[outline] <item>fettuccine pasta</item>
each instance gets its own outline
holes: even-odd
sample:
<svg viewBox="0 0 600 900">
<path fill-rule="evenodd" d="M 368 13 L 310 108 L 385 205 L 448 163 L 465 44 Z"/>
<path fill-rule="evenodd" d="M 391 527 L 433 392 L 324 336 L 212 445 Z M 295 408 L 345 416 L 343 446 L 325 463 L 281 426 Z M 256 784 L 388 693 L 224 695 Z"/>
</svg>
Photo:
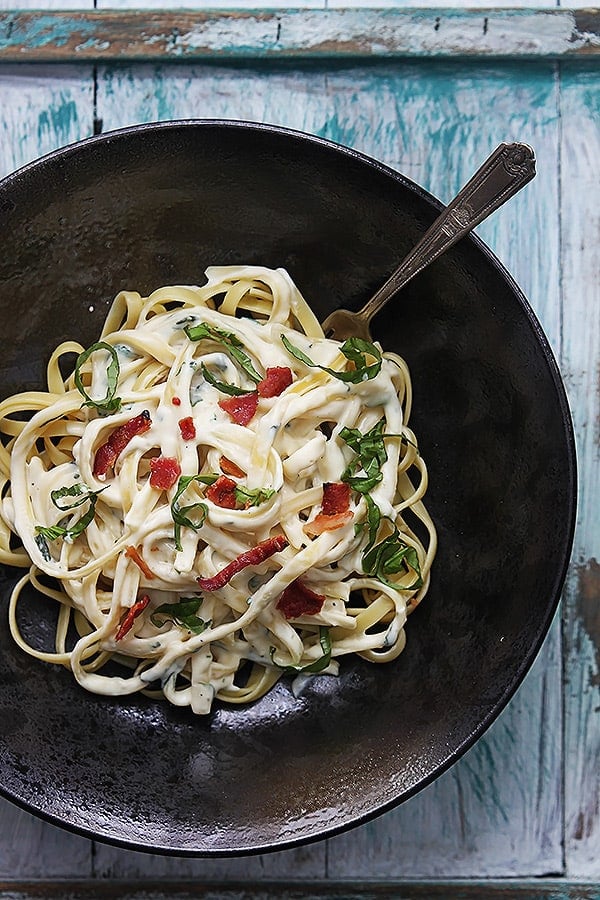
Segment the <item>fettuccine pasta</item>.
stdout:
<svg viewBox="0 0 600 900">
<path fill-rule="evenodd" d="M 71 341 L 58 346 L 48 364 L 47 391 L 21 393 L 0 403 L 2 502 L 0 512 L 0 562 L 28 569 L 13 591 L 8 614 L 14 640 L 35 658 L 69 668 L 81 686 L 98 694 L 119 695 L 146 692 L 205 715 L 215 700 L 246 704 L 264 695 L 285 673 L 300 676 L 337 675 L 340 656 L 356 654 L 373 663 L 394 660 L 405 646 L 405 619 L 426 593 L 436 546 L 435 529 L 423 504 L 428 472 L 408 424 L 411 402 L 410 377 L 403 359 L 357 338 L 341 343 L 325 338 L 319 324 L 285 270 L 256 267 L 210 267 L 203 286 L 164 286 L 145 298 L 130 290 L 117 294 L 98 342 L 88 348 Z M 28 583 L 60 606 L 53 648 L 28 645 L 18 627 L 17 606 Z M 61 372 L 68 354 L 76 355 L 75 371 L 66 380 Z"/>
</svg>

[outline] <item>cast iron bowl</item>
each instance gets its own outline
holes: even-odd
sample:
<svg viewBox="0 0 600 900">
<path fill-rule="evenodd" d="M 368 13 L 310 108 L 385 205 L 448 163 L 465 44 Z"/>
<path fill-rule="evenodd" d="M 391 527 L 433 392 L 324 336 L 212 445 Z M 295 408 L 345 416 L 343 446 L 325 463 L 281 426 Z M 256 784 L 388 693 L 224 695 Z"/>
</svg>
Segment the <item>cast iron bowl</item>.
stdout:
<svg viewBox="0 0 600 900">
<path fill-rule="evenodd" d="M 574 516 L 575 468 L 571 423 L 558 371 L 543 333 L 521 292 L 482 241 L 470 236 L 433 265 L 372 323 L 373 336 L 408 360 L 416 391 L 413 422 L 430 474 L 428 506 L 439 529 L 440 546 L 427 599 L 408 621 L 408 647 L 395 663 L 383 666 L 345 659 L 339 678 L 316 677 L 297 700 L 286 681 L 248 708 L 219 706 L 205 719 L 143 697 L 103 698 L 82 691 L 67 671 L 30 659 L 13 644 L 6 625 L 7 598 L 18 573 L 6 569 L 0 587 L 0 789 L 5 797 L 58 824 L 120 845 L 168 853 L 206 855 L 242 854 L 282 848 L 335 833 L 394 806 L 430 782 L 471 746 L 511 697 L 541 645 L 555 609 L 570 552 Z M 43 387 L 47 356 L 60 341 L 72 337 L 87 345 L 97 339 L 109 302 L 121 287 L 147 292 L 166 283 L 200 283 L 206 265 L 247 263 L 286 268 L 321 318 L 339 305 L 357 309 L 385 279 L 436 216 L 440 204 L 404 177 L 357 153 L 310 136 L 263 125 L 216 121 L 190 121 L 133 127 L 60 149 L 0 182 L 0 314 L 3 325 L 1 395 Z M 38 636 L 50 631 L 54 611 L 32 595 L 20 608 L 23 632 Z"/>
</svg>

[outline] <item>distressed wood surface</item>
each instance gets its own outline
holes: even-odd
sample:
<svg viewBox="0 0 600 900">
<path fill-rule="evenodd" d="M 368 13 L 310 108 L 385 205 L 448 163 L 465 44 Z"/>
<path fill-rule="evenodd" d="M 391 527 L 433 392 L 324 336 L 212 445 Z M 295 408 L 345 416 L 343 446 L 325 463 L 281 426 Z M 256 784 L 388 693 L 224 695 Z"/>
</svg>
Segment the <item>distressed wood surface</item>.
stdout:
<svg viewBox="0 0 600 900">
<path fill-rule="evenodd" d="M 563 215 L 562 280 L 564 328 L 562 362 L 578 437 L 581 469 L 577 528 L 572 567 L 567 586 L 565 610 L 565 777 L 566 857 L 569 872 L 600 880 L 600 480 L 600 366 L 597 359 L 600 342 L 600 181 L 598 177 L 598 161 L 600 157 L 600 83 L 593 73 L 570 68 L 564 72 L 562 86 L 562 151 Z"/>
<path fill-rule="evenodd" d="M 261 44 L 242 66 L 191 64 L 53 67 L 0 65 L 0 176 L 46 151 L 92 132 L 95 123 L 105 130 L 137 122 L 194 115 L 253 119 L 300 128 L 353 146 L 394 166 L 446 200 L 497 141 L 517 137 L 535 145 L 540 173 L 533 184 L 479 230 L 522 285 L 540 319 L 565 372 L 577 430 L 581 488 L 577 542 L 564 605 L 564 619 L 557 618 L 542 651 L 514 699 L 481 741 L 445 775 L 408 803 L 366 825 L 328 841 L 270 855 L 231 860 L 197 860 L 157 857 L 100 845 L 45 824 L 1 800 L 0 809 L 0 896 L 5 898 L 97 896 L 160 900 L 164 897 L 294 897 L 289 879 L 303 882 L 302 897 L 482 897 L 482 884 L 443 884 L 447 878 L 541 878 L 529 884 L 485 885 L 485 897 L 599 897 L 600 648 L 598 537 L 598 253 L 600 94 L 596 69 L 568 64 L 384 59 L 368 66 L 357 61 L 279 64 L 261 61 Z M 157 879 L 186 879 L 161 890 L 151 886 Z M 564 636 L 565 712 L 563 717 L 561 629 Z M 398 884 L 404 879 L 436 878 L 431 885 Z M 572 888 L 566 879 L 588 879 Z M 46 884 L 17 883 L 42 878 Z"/>
<path fill-rule="evenodd" d="M 345 9 L 305 10 L 188 10 L 164 11 L 94 10 L 83 12 L 45 11 L 16 11 L 0 13 L 0 62 L 57 62 L 118 60 L 124 62 L 156 60 L 193 61 L 209 58 L 332 58 L 433 57 L 546 58 L 595 57 L 600 55 L 600 12 L 596 10 L 543 9 L 479 10 L 457 9 Z"/>
<path fill-rule="evenodd" d="M 52 885 L 33 883 L 0 883 L 0 896 L 5 900 L 196 900 L 261 900 L 355 900 L 382 900 L 387 897 L 396 900 L 479 900 L 484 897 L 490 900 L 598 900 L 598 885 L 582 882 L 570 885 L 554 880 L 545 880 L 540 882 L 503 880 L 502 882 L 485 881 L 467 883 L 463 881 L 407 883 L 391 882 L 387 884 L 376 883 L 334 884 L 319 882 L 285 882 L 267 883 L 250 890 L 247 884 L 224 882 L 208 885 L 184 883 L 180 881 L 171 881 L 164 885 L 142 886 L 127 882 L 71 883 L 56 883 Z"/>
<path fill-rule="evenodd" d="M 457 5 L 453 0 L 404 0 L 401 4 L 396 0 L 317 0 L 298 0 L 290 3 L 283 0 L 264 0 L 260 2 L 252 0 L 186 0 L 185 4 L 176 4 L 187 9 L 306 9 L 363 8 L 428 7 L 451 8 Z M 0 9 L 94 9 L 154 9 L 167 7 L 164 0 L 94 0 L 43 0 L 22 0 L 18 4 L 12 0 L 0 0 Z M 464 8 L 498 8 L 502 7 L 523 8 L 550 8 L 560 6 L 559 0 L 463 0 L 460 6 Z M 571 7 L 586 7 L 590 5 L 581 1 L 567 4 Z"/>
</svg>

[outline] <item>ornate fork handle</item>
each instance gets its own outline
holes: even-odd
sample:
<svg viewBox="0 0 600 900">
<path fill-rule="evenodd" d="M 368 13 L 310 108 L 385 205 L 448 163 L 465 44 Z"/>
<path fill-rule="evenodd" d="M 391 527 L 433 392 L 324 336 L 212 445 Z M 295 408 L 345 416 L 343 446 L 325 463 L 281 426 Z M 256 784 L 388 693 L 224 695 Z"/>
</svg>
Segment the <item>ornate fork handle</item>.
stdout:
<svg viewBox="0 0 600 900">
<path fill-rule="evenodd" d="M 532 148 L 522 143 L 501 143 L 434 222 L 419 242 L 390 277 L 365 305 L 359 314 L 362 319 L 367 321 L 399 290 L 410 280 L 500 206 L 535 176 L 535 157 Z"/>
</svg>

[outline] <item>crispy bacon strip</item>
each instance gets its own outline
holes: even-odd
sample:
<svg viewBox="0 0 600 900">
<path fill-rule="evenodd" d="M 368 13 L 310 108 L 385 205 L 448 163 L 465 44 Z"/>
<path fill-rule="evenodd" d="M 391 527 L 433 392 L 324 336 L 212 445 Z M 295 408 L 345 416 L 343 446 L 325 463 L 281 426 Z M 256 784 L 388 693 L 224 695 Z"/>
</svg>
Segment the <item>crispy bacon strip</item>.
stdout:
<svg viewBox="0 0 600 900">
<path fill-rule="evenodd" d="M 143 557 L 134 545 L 129 545 L 125 552 L 125 556 L 131 559 L 140 569 L 146 578 L 150 580 L 155 578 L 154 574 L 148 566 Z"/>
<path fill-rule="evenodd" d="M 321 510 L 317 516 L 303 527 L 304 532 L 309 535 L 319 535 L 326 531 L 333 531 L 342 527 L 354 517 L 349 508 L 350 496 L 350 486 L 342 482 L 336 483 L 325 483 L 323 487 L 323 497 Z"/>
<path fill-rule="evenodd" d="M 258 394 L 262 397 L 268 398 L 278 396 L 288 387 L 292 384 L 293 379 L 292 370 L 288 367 L 278 367 L 268 367 L 266 370 L 266 375 L 264 379 L 258 383 L 257 388 Z"/>
<path fill-rule="evenodd" d="M 139 601 L 136 601 L 126 614 L 116 634 L 115 641 L 120 641 L 131 629 L 135 620 L 144 610 L 148 605 L 150 601 L 150 597 L 148 595 L 144 595 Z"/>
<path fill-rule="evenodd" d="M 258 401 L 258 392 L 254 391 L 247 394 L 229 397 L 218 402 L 219 406 L 230 415 L 235 423 L 245 426 L 250 422 L 256 412 Z"/>
<path fill-rule="evenodd" d="M 113 431 L 106 442 L 100 446 L 95 455 L 93 470 L 94 476 L 101 479 L 105 477 L 107 472 L 115 463 L 120 454 L 134 437 L 148 431 L 152 424 L 149 412 L 145 409 L 142 413 L 119 426 Z"/>
<path fill-rule="evenodd" d="M 222 455 L 220 458 L 219 464 L 222 472 L 226 475 L 232 476 L 238 478 L 244 477 L 246 473 L 232 461 Z"/>
<path fill-rule="evenodd" d="M 220 589 L 226 585 L 234 575 L 250 565 L 257 566 L 276 553 L 284 549 L 289 543 L 285 535 L 281 534 L 261 542 L 255 547 L 242 553 L 216 575 L 208 578 L 197 577 L 197 582 L 201 590 L 209 592 Z"/>
<path fill-rule="evenodd" d="M 181 468 L 177 458 L 158 456 L 150 459 L 150 483 L 151 487 L 161 490 L 168 490 L 176 483 L 181 473 Z"/>
<path fill-rule="evenodd" d="M 286 619 L 294 619 L 306 615 L 317 615 L 321 610 L 325 600 L 325 596 L 314 592 L 305 585 L 300 579 L 297 579 L 286 588 L 277 601 L 276 608 L 281 611 Z"/>
</svg>

